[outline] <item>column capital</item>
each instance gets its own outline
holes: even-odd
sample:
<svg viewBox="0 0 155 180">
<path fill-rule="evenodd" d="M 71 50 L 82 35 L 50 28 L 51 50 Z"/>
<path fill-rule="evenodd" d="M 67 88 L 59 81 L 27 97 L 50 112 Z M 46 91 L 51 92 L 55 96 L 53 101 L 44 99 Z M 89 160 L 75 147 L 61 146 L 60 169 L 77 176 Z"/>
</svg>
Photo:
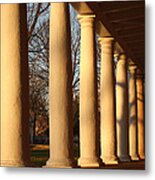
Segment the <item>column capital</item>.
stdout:
<svg viewBox="0 0 155 180">
<path fill-rule="evenodd" d="M 98 38 L 100 45 L 106 44 L 110 44 L 114 42 L 114 38 L 110 36 L 102 36 Z"/>
<path fill-rule="evenodd" d="M 126 64 L 127 61 L 127 57 L 125 53 L 120 53 L 118 57 L 118 62 L 122 64 Z"/>
<path fill-rule="evenodd" d="M 120 53 L 119 55 L 119 59 L 122 60 L 126 60 L 127 58 L 126 54 L 124 53 Z"/>
<path fill-rule="evenodd" d="M 115 60 L 115 62 L 117 62 L 119 57 L 119 53 L 116 51 L 114 51 L 113 56 Z"/>
<path fill-rule="evenodd" d="M 77 15 L 77 19 L 78 19 L 80 24 L 82 25 L 80 26 L 92 26 L 93 23 L 96 16 L 95 14 L 79 14 Z"/>
<path fill-rule="evenodd" d="M 114 38 L 112 37 L 99 37 L 98 41 L 99 40 L 100 47 L 101 45 L 102 52 L 108 54 L 112 54 L 113 45 L 114 41 Z"/>
<path fill-rule="evenodd" d="M 129 65 L 128 68 L 129 73 L 131 74 L 135 74 L 137 69 L 137 66 L 135 65 Z"/>
</svg>

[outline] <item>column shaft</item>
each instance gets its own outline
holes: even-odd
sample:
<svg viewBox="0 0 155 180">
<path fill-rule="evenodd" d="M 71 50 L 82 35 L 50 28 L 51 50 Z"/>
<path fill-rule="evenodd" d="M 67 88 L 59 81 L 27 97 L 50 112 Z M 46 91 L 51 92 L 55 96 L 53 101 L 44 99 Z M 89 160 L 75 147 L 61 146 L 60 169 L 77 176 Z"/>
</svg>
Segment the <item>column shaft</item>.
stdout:
<svg viewBox="0 0 155 180">
<path fill-rule="evenodd" d="M 101 89 L 100 94 L 101 100 L 100 98 L 101 116 L 100 124 L 101 140 L 101 158 L 105 164 L 115 164 L 117 163 L 116 152 L 116 127 L 115 100 L 114 76 L 113 53 L 113 38 L 108 37 L 110 38 L 100 38 L 101 50 Z"/>
<path fill-rule="evenodd" d="M 72 112 L 72 76 L 71 49 L 70 38 L 71 40 L 70 31 L 70 27 L 69 10 L 68 3 L 51 3 L 50 24 L 50 61 L 49 94 L 50 94 L 49 98 L 49 105 L 50 111 L 49 109 L 50 119 L 50 157 L 47 162 L 46 167 L 72 167 L 72 163 L 73 137 L 73 128 L 72 123 L 73 125 Z"/>
<path fill-rule="evenodd" d="M 1 115 L 1 166 L 27 166 L 29 163 L 29 111 L 28 102 L 29 98 L 28 89 L 28 62 L 27 33 L 26 4 L 1 4 L 0 7 L 1 14 L 0 15 L 0 25 L 1 51 Z"/>
<path fill-rule="evenodd" d="M 144 90 L 143 81 L 143 77 L 139 76 L 139 78 L 138 76 L 136 81 L 137 89 L 137 107 L 138 129 L 138 153 L 141 159 L 144 159 L 145 157 L 145 133 L 144 122 L 145 124 L 144 119 Z"/>
<path fill-rule="evenodd" d="M 117 127 L 117 154 L 120 160 L 123 161 L 129 161 L 128 150 L 128 110 L 128 102 L 127 79 L 127 72 L 126 57 L 123 53 L 122 55 L 120 55 L 118 63 L 117 61 L 116 74 L 116 109 Z"/>
<path fill-rule="evenodd" d="M 81 15 L 80 14 L 79 19 L 81 26 L 81 50 L 80 71 L 80 154 L 79 165 L 83 167 L 86 167 L 99 166 L 97 154 L 97 76 L 95 51 L 94 30 L 94 15 Z"/>
<path fill-rule="evenodd" d="M 129 66 L 129 155 L 130 155 L 132 160 L 136 160 L 140 159 L 138 158 L 137 149 L 138 151 L 137 147 L 138 143 L 137 145 L 137 116 L 136 99 L 136 80 L 135 76 L 136 72 L 136 66 Z"/>
</svg>

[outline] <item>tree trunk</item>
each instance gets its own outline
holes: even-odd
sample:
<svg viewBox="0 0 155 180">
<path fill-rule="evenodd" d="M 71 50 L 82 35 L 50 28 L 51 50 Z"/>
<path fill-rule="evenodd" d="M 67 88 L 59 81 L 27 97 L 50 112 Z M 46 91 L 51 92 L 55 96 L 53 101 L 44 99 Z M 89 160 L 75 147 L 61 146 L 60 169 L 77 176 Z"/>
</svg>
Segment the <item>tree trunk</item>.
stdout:
<svg viewBox="0 0 155 180">
<path fill-rule="evenodd" d="M 33 122 L 34 120 L 33 125 L 33 144 L 37 143 L 35 142 L 35 138 L 36 132 L 35 134 L 36 122 L 36 114 L 34 114 L 34 117 Z"/>
</svg>

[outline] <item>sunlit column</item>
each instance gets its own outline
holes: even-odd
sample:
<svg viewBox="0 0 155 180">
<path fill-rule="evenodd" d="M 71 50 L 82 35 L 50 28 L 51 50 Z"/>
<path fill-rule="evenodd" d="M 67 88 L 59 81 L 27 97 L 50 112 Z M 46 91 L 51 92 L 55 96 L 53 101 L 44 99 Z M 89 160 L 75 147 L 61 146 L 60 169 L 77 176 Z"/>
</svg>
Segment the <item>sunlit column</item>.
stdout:
<svg viewBox="0 0 155 180">
<path fill-rule="evenodd" d="M 70 39 L 71 41 L 70 30 L 69 8 L 68 3 L 51 3 L 50 24 L 50 66 L 49 89 L 49 98 L 50 130 L 50 157 L 47 162 L 46 167 L 56 167 L 67 168 L 73 166 L 73 158 L 72 154 L 73 142 L 73 136 L 72 129 L 73 131 L 72 123 L 73 125 L 72 112 L 72 86 L 71 75 L 72 71 L 71 54 L 71 46 Z"/>
<path fill-rule="evenodd" d="M 126 56 L 125 54 L 121 54 L 117 63 L 116 70 L 116 111 L 117 129 L 117 156 L 119 157 L 120 161 L 128 161 L 130 160 L 129 156 L 128 147 L 128 99 L 127 80 L 127 61 Z"/>
<path fill-rule="evenodd" d="M 93 15 L 79 15 L 78 18 L 81 25 L 81 50 L 80 71 L 80 154 L 79 165 L 83 167 L 98 167 L 99 165 L 97 150 L 97 73 L 96 64 L 95 49 L 94 28 L 94 20 L 95 16 Z"/>
<path fill-rule="evenodd" d="M 144 118 L 144 86 L 143 82 L 144 78 L 143 75 L 137 75 L 136 83 L 137 91 L 137 111 L 138 127 L 138 153 L 141 159 L 144 159 L 145 157 L 145 132 L 144 123 L 145 125 Z"/>
<path fill-rule="evenodd" d="M 29 98 L 28 85 L 28 59 L 27 36 L 27 27 L 26 8 L 26 4 L 0 4 L 0 48 L 1 58 L 0 56 L 1 64 L 1 103 L 0 136 L 0 149 L 1 153 L 0 155 L 1 161 L 0 166 L 26 166 L 30 165 L 29 162 L 29 111 L 28 102 Z"/>
<path fill-rule="evenodd" d="M 129 99 L 129 154 L 132 160 L 139 160 L 138 155 L 137 150 L 138 152 L 137 136 L 137 111 L 136 106 L 137 102 L 136 93 L 136 66 L 134 65 L 129 65 L 129 93 L 128 91 L 129 97 L 128 95 Z"/>
<path fill-rule="evenodd" d="M 113 54 L 113 38 L 111 37 L 101 37 L 99 39 L 101 47 L 101 75 L 100 100 L 100 105 L 101 113 L 100 111 L 101 117 L 100 123 L 101 143 L 101 157 L 102 161 L 106 164 L 117 164 L 116 149 L 116 127 L 115 100 L 115 94 L 114 75 Z"/>
</svg>

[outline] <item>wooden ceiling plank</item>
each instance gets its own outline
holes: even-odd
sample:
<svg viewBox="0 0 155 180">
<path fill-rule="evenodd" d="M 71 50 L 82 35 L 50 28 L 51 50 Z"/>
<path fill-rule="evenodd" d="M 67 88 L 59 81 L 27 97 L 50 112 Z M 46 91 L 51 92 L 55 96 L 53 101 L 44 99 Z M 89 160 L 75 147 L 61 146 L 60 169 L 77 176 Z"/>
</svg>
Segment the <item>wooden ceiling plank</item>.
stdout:
<svg viewBox="0 0 155 180">
<path fill-rule="evenodd" d="M 116 20 L 123 19 L 129 19 L 135 17 L 139 17 L 144 16 L 144 9 L 142 8 L 138 8 L 136 9 L 129 10 L 125 12 L 123 12 L 121 11 L 117 13 L 107 13 L 106 16 L 112 20 L 112 21 L 118 19 Z"/>
<path fill-rule="evenodd" d="M 141 28 L 136 28 L 138 29 L 133 29 L 132 32 L 129 28 L 129 30 L 123 30 L 117 31 L 119 36 L 123 36 L 127 34 L 140 34 L 138 33 L 144 30 Z"/>
<path fill-rule="evenodd" d="M 143 36 L 144 38 L 144 32 L 140 31 L 142 32 L 137 32 L 130 34 L 132 33 L 120 35 L 118 36 L 122 38 L 134 37 L 138 38 Z"/>
<path fill-rule="evenodd" d="M 130 46 L 128 45 L 126 40 L 135 39 L 138 37 L 140 39 L 142 39 L 144 37 L 144 33 L 137 34 L 131 35 L 119 36 L 117 31 L 116 31 L 114 27 L 117 27 L 118 23 L 119 24 L 118 28 L 123 26 L 124 25 L 125 27 L 142 25 L 143 27 L 144 23 L 144 13 L 141 14 L 136 12 L 137 13 L 132 13 L 135 15 L 133 15 L 129 11 L 127 15 L 125 15 L 125 11 L 123 15 L 121 13 L 117 13 L 117 17 L 118 19 L 113 18 L 115 19 L 113 21 L 106 15 L 102 12 L 107 8 L 104 5 L 104 3 L 92 3 L 90 2 L 86 4 L 88 4 L 92 10 L 96 15 L 97 20 L 100 20 L 102 23 L 108 30 L 115 39 L 115 40 L 119 42 L 120 46 L 123 48 L 127 55 L 129 57 L 136 63 L 141 70 L 144 70 L 144 64 L 143 59 L 145 58 L 140 58 L 138 59 L 135 55 L 132 50 L 132 46 Z M 121 5 L 123 7 L 125 7 L 126 6 L 124 2 L 116 2 L 112 1 L 111 4 L 108 0 L 107 4 L 108 3 L 109 8 L 116 5 L 117 3 L 118 7 L 119 9 Z M 131 5 L 133 3 L 130 1 L 127 2 Z M 137 0 L 135 4 L 141 2 Z M 142 2 L 143 6 L 145 4 L 143 0 Z M 140 8 L 142 9 L 144 8 Z M 140 10 L 142 11 L 144 10 Z M 114 12 L 113 14 L 115 14 Z"/>
<path fill-rule="evenodd" d="M 121 23 L 119 24 L 115 24 L 114 27 L 116 31 L 127 30 L 139 29 L 140 28 L 144 29 L 144 24 L 136 24 L 134 25 L 130 24 L 127 26 L 121 25 Z"/>
<path fill-rule="evenodd" d="M 123 39 L 130 45 L 135 45 L 133 44 L 138 45 L 144 45 L 145 39 L 139 38 L 140 37 L 135 37 L 132 39 Z M 142 40 L 143 40 L 143 41 L 142 42 Z"/>
<path fill-rule="evenodd" d="M 136 38 L 127 40 L 128 45 L 129 44 L 133 44 L 134 42 L 134 44 L 139 42 L 144 43 L 145 41 L 145 39 L 143 38 L 139 38 L 135 39 Z"/>
<path fill-rule="evenodd" d="M 109 2 L 104 2 L 98 3 L 100 7 L 101 6 L 102 6 L 104 10 L 111 11 L 118 9 L 122 9 L 127 7 L 130 8 L 134 7 L 135 6 L 143 6 L 144 4 L 144 2 L 142 1 L 137 1 L 139 2 L 135 1 L 122 1 L 124 2 L 120 1 L 115 2 L 113 1 L 111 2 L 107 1 Z"/>
<path fill-rule="evenodd" d="M 142 15 L 138 17 L 131 17 L 130 19 L 128 18 L 124 19 L 126 18 L 122 19 L 124 18 L 117 20 L 119 19 L 113 20 L 111 20 L 109 19 L 114 26 L 117 26 L 117 23 L 120 27 L 122 25 L 126 26 L 126 25 L 130 26 L 128 25 L 144 25 L 144 22 L 145 20 L 143 15 Z"/>
<path fill-rule="evenodd" d="M 109 14 L 121 12 L 124 13 L 122 12 L 128 11 L 142 7 L 143 9 L 143 5 L 141 5 L 143 4 L 139 5 L 135 4 L 137 5 L 124 6 L 120 8 L 116 8 L 116 7 L 109 9 L 111 8 L 105 9 L 107 8 L 104 8 L 104 12 L 102 13 Z"/>
</svg>

